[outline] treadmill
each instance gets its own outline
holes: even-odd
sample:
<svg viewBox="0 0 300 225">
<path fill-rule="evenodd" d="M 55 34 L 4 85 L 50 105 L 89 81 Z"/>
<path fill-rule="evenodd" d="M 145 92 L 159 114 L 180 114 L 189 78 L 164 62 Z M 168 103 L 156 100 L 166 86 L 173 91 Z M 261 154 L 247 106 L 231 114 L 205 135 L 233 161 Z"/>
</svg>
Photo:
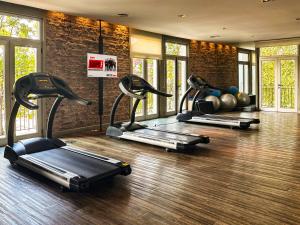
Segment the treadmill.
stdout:
<svg viewBox="0 0 300 225">
<path fill-rule="evenodd" d="M 135 122 L 135 113 L 139 103 L 141 100 L 146 98 L 147 93 L 151 93 L 166 97 L 171 97 L 172 95 L 162 92 L 157 90 L 153 87 L 145 80 L 135 75 L 128 75 L 120 79 L 119 86 L 121 93 L 116 99 L 113 105 L 110 120 L 110 125 L 107 129 L 106 134 L 111 137 L 145 143 L 162 147 L 167 150 L 185 150 L 197 144 L 202 143 L 206 144 L 209 143 L 209 137 L 201 135 L 194 135 L 176 132 L 165 130 L 161 130 L 154 128 L 150 128 L 145 125 L 140 124 Z M 130 122 L 126 123 L 115 123 L 115 114 L 118 106 L 121 100 L 125 95 L 130 97 L 136 99 L 133 106 L 130 117 Z"/>
<path fill-rule="evenodd" d="M 202 99 L 207 95 L 208 91 L 211 87 L 204 79 L 191 75 L 187 81 L 190 86 L 183 96 L 181 100 L 180 105 L 179 112 L 177 116 L 177 120 L 181 122 L 185 122 L 198 123 L 206 125 L 226 126 L 231 128 L 235 127 L 236 128 L 246 129 L 250 127 L 251 124 L 259 124 L 261 120 L 254 118 L 233 117 L 229 116 L 217 115 L 209 114 L 214 112 L 212 102 L 208 102 Z M 183 112 L 183 107 L 184 103 L 187 98 L 188 94 L 195 89 L 196 92 L 193 98 L 192 103 L 192 110 Z"/>
<path fill-rule="evenodd" d="M 83 105 L 91 105 L 90 101 L 78 97 L 63 80 L 57 77 L 42 73 L 32 73 L 17 80 L 14 86 L 14 90 L 15 102 L 10 116 L 8 132 L 8 142 L 4 152 L 4 157 L 8 159 L 13 166 L 18 166 L 25 167 L 54 181 L 61 185 L 62 190 L 67 190 L 80 191 L 89 188 L 90 184 L 105 178 L 111 177 L 119 174 L 124 175 L 128 175 L 132 172 L 128 163 L 114 159 L 90 153 L 85 150 L 68 146 L 62 140 L 52 137 L 52 130 L 55 114 L 61 102 L 65 98 Z M 17 115 L 20 105 L 32 110 L 37 110 L 39 106 L 30 100 L 52 97 L 56 98 L 53 104 L 48 118 L 47 127 L 47 133 L 46 137 L 31 138 L 14 143 L 14 131 Z"/>
</svg>

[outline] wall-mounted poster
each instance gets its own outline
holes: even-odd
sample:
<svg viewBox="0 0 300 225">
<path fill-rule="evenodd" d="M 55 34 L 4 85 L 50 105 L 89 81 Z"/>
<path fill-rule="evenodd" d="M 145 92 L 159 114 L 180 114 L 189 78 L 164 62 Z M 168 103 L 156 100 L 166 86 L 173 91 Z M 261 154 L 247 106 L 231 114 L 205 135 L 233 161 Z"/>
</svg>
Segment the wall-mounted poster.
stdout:
<svg viewBox="0 0 300 225">
<path fill-rule="evenodd" d="M 87 73 L 88 77 L 110 77 L 114 78 L 117 77 L 117 58 L 116 56 L 108 55 L 96 54 L 92 53 L 88 53 L 87 56 Z"/>
</svg>

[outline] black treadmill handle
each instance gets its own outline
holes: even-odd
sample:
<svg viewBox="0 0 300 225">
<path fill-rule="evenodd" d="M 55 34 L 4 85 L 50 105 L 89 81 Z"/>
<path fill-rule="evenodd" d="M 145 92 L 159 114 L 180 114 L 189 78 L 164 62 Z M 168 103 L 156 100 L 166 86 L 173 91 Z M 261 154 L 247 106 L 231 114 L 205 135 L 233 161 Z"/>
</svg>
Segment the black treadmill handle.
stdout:
<svg viewBox="0 0 300 225">
<path fill-rule="evenodd" d="M 72 99 L 71 97 L 70 100 L 73 100 L 82 105 L 86 105 L 87 106 L 92 104 L 92 101 L 82 98 L 76 95 L 76 97 L 75 95 Z"/>
<path fill-rule="evenodd" d="M 214 87 L 210 86 L 206 80 L 200 77 L 197 77 L 193 75 L 190 75 L 190 76 L 187 81 L 190 86 L 197 90 L 208 88 L 212 88 Z"/>
<path fill-rule="evenodd" d="M 15 98 L 18 103 L 31 110 L 36 110 L 40 107 L 38 105 L 31 102 L 30 101 L 28 96 L 29 94 L 30 89 L 28 83 L 31 83 L 31 80 L 29 80 L 25 77 L 21 77 L 15 84 L 14 87 L 14 91 L 13 91 Z"/>
<path fill-rule="evenodd" d="M 153 89 L 152 88 L 148 90 L 149 92 L 155 94 L 166 97 L 171 97 L 174 95 L 164 92 L 163 92 L 159 90 Z"/>
</svg>

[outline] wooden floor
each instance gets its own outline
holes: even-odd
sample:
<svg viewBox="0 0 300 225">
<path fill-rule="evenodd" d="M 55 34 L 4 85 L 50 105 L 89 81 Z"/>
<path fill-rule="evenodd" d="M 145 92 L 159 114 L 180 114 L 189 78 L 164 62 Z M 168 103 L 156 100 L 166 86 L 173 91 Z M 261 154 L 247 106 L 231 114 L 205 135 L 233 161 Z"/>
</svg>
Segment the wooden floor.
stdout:
<svg viewBox="0 0 300 225">
<path fill-rule="evenodd" d="M 82 147 L 87 147 L 94 152 L 130 162 L 133 172 L 129 177 L 117 176 L 113 181 L 101 184 L 95 187 L 88 193 L 61 193 L 57 185 L 27 171 L 18 171 L 11 168 L 8 162 L 0 157 L 0 224 L 128 224 L 239 224 L 300 224 L 300 115 L 294 114 L 266 113 L 258 113 L 255 115 L 261 119 L 262 124 L 246 131 L 174 123 L 170 120 L 164 120 L 160 122 L 171 122 L 166 128 L 207 135 L 211 137 L 211 143 L 196 150 L 185 153 L 168 153 L 159 148 L 131 142 L 115 140 L 102 136 L 81 135 L 65 139 L 73 144 Z"/>
</svg>

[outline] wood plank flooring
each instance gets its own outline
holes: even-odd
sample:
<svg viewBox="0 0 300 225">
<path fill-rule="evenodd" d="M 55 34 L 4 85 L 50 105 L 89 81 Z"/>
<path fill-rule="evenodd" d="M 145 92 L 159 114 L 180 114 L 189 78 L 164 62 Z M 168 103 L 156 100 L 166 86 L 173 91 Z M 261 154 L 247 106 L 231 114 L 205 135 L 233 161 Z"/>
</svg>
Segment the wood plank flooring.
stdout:
<svg viewBox="0 0 300 225">
<path fill-rule="evenodd" d="M 260 112 L 255 114 L 263 123 L 248 130 L 239 130 L 180 123 L 174 123 L 174 119 L 160 120 L 161 128 L 207 135 L 211 138 L 211 143 L 207 145 L 199 145 L 198 149 L 184 153 L 169 153 L 160 148 L 133 142 L 116 140 L 102 136 L 96 133 L 80 134 L 65 138 L 69 143 L 86 148 L 96 153 L 127 161 L 131 164 L 133 171 L 131 175 L 126 177 L 119 176 L 110 181 L 100 183 L 87 193 L 62 193 L 56 184 L 49 181 L 28 171 L 14 169 L 10 167 L 9 162 L 1 157 L 0 162 L 0 224 L 144 224 L 240 224 L 300 224 L 300 115 L 294 114 Z M 244 116 L 250 115 L 245 112 Z"/>
</svg>

